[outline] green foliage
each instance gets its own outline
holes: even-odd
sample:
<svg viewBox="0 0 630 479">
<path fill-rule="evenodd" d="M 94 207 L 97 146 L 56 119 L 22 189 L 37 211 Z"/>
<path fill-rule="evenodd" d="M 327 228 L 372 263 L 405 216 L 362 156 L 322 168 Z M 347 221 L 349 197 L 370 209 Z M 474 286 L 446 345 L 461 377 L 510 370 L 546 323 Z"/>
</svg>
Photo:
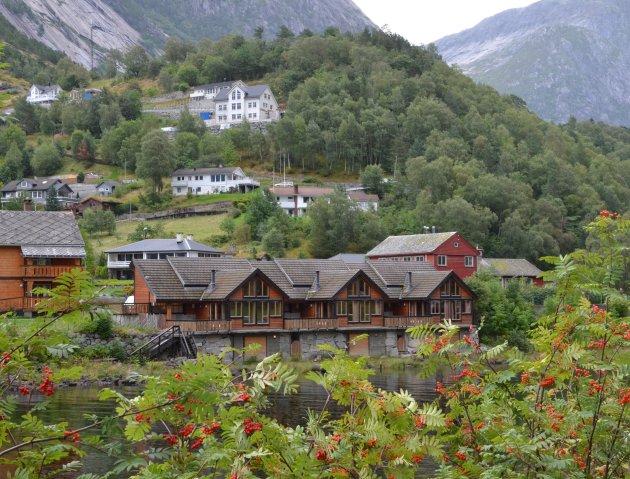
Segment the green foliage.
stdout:
<svg viewBox="0 0 630 479">
<path fill-rule="evenodd" d="M 382 198 L 385 192 L 384 173 L 383 169 L 378 165 L 367 165 L 361 173 L 361 183 L 369 192 L 377 195 Z"/>
<path fill-rule="evenodd" d="M 62 167 L 62 159 L 58 149 L 53 142 L 45 142 L 36 148 L 31 161 L 34 173 L 38 176 L 50 176 L 57 172 Z"/>
<path fill-rule="evenodd" d="M 73 156 L 76 160 L 90 164 L 94 162 L 96 149 L 94 139 L 90 133 L 76 129 L 72 134 L 70 141 Z"/>
<path fill-rule="evenodd" d="M 165 236 L 164 225 L 160 222 L 140 222 L 136 227 L 134 231 L 128 235 L 127 240 L 133 242 L 140 241 L 144 239 L 158 238 L 162 238 Z"/>
<path fill-rule="evenodd" d="M 116 220 L 114 214 L 108 210 L 98 210 L 86 209 L 83 213 L 80 223 L 81 228 L 85 229 L 86 232 L 90 234 L 100 233 L 110 235 L 114 234 L 116 230 Z"/>
<path fill-rule="evenodd" d="M 248 225 L 253 237 L 257 239 L 261 239 L 261 232 L 260 228 L 264 225 L 267 220 L 273 216 L 284 214 L 276 202 L 272 194 L 266 190 L 258 189 L 252 195 L 245 214 L 245 223 Z"/>
<path fill-rule="evenodd" d="M 163 188 L 162 178 L 172 172 L 175 166 L 173 147 L 164 132 L 158 130 L 147 133 L 142 139 L 140 153 L 137 158 L 136 174 L 141 178 L 148 180 L 152 186 L 153 192 L 160 193 Z"/>
<path fill-rule="evenodd" d="M 58 196 L 57 191 L 54 185 L 50 185 L 52 186 L 47 190 L 46 205 L 46 211 L 58 211 L 62 210 L 62 206 L 59 200 Z"/>
</svg>

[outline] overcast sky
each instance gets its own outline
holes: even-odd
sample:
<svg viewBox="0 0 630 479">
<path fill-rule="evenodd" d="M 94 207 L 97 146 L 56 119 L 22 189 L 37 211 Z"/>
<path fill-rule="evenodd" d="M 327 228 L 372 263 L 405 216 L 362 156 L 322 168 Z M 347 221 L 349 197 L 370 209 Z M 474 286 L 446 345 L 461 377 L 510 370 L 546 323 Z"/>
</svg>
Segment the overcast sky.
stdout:
<svg viewBox="0 0 630 479">
<path fill-rule="evenodd" d="M 536 0 L 353 0 L 378 27 L 388 24 L 390 31 L 400 34 L 413 44 L 427 44 L 450 34 L 456 33 L 474 26 L 482 20 L 510 8 L 518 8 L 532 4 Z"/>
</svg>

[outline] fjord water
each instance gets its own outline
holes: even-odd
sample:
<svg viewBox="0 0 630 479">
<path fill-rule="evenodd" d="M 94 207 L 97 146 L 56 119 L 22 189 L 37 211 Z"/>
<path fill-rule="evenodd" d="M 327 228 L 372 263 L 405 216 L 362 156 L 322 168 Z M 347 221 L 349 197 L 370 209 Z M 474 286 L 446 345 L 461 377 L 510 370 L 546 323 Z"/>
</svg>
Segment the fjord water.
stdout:
<svg viewBox="0 0 630 479">
<path fill-rule="evenodd" d="M 115 405 L 114 400 L 98 401 L 99 387 L 68 387 L 57 389 L 45 410 L 40 411 L 36 414 L 46 421 L 67 422 L 69 430 L 78 428 L 90 423 L 90 419 L 85 415 L 94 415 L 104 417 L 113 413 Z M 321 387 L 305 379 L 299 379 L 299 393 L 291 396 L 276 394 L 271 396 L 272 405 L 267 413 L 283 423 L 292 426 L 305 423 L 308 409 L 320 411 L 326 401 L 326 394 Z M 418 402 L 432 401 L 435 396 L 435 377 L 424 379 L 418 378 L 417 371 L 407 369 L 402 371 L 389 371 L 371 376 L 370 380 L 375 387 L 391 391 L 408 390 Z M 83 467 L 81 472 L 105 473 L 111 469 L 116 460 L 88 447 L 86 456 L 82 459 Z M 112 387 L 128 397 L 132 397 L 141 392 L 141 387 Z M 417 477 L 425 477 L 434 466 L 428 462 L 422 466 Z M 59 479 L 76 477 L 77 473 L 70 473 L 66 475 L 58 475 Z M 333 407 L 331 411 L 335 415 L 342 411 Z M 129 451 L 136 446 L 125 443 Z M 123 479 L 131 474 L 122 474 L 117 477 Z M 27 407 L 26 403 L 22 403 L 22 411 L 26 411 Z"/>
</svg>

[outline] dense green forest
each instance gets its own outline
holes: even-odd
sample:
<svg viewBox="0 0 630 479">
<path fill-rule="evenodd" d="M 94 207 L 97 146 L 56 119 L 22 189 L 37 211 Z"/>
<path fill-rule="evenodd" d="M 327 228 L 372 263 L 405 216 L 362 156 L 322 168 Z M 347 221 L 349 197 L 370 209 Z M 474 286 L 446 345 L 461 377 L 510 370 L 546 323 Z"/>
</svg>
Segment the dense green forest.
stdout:
<svg viewBox="0 0 630 479">
<path fill-rule="evenodd" d="M 585 244 L 584 227 L 602 208 L 627 213 L 630 205 L 630 130 L 597 123 L 571 121 L 565 125 L 548 124 L 531 113 L 519 97 L 499 94 L 490 87 L 479 85 L 442 61 L 432 47 L 413 47 L 400 36 L 368 30 L 360 34 L 342 34 L 332 27 L 320 36 L 307 31 L 296 36 L 284 27 L 274 41 L 231 35 L 217 42 L 203 40 L 196 44 L 169 39 L 163 56 L 153 60 L 138 46 L 123 54 L 111 53 L 125 70 L 124 77 L 116 79 L 120 93 L 107 92 L 92 103 L 59 102 L 44 112 L 21 103 L 16 110 L 20 127 L 28 133 L 65 133 L 86 142 L 84 147 L 71 150 L 86 155 L 86 160 L 123 165 L 145 177 L 157 196 L 161 192 L 160 174 L 166 177 L 174 167 L 240 163 L 250 167 L 271 169 L 280 155 L 290 158 L 290 173 L 333 178 L 363 177 L 383 198 L 377 215 L 369 215 L 368 240 L 353 241 L 356 230 L 335 229 L 337 237 L 344 237 L 331 250 L 363 250 L 387 234 L 417 233 L 434 224 L 440 231 L 457 230 L 491 256 L 536 258 L 568 252 Z M 269 83 L 287 114 L 265 134 L 247 126 L 216 136 L 208 133 L 192 115 L 183 114 L 175 141 L 161 148 L 165 141 L 155 130 L 161 124 L 159 119 L 141 115 L 140 96 L 144 94 L 137 80 L 153 78 L 164 91 L 228 79 Z M 0 129 L 0 154 L 6 155 L 1 170 L 3 182 L 15 177 L 16 154 L 8 128 Z M 21 174 L 44 171 L 26 157 L 37 155 L 20 141 L 15 144 L 23 158 Z M 162 152 L 165 161 L 151 161 L 155 151 Z M 56 68 L 59 74 L 70 75 L 69 69 Z"/>
</svg>

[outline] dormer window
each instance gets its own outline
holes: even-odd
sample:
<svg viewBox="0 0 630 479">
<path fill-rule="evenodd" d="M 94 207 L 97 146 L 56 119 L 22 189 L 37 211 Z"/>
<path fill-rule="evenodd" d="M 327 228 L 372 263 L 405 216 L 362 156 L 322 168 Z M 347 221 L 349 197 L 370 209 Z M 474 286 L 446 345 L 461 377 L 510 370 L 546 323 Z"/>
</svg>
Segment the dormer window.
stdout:
<svg viewBox="0 0 630 479">
<path fill-rule="evenodd" d="M 244 297 L 269 297 L 268 287 L 266 283 L 262 279 L 258 278 L 255 278 L 250 281 L 247 284 L 244 291 Z"/>
<path fill-rule="evenodd" d="M 23 181 L 20 185 L 20 187 L 28 187 L 28 183 L 25 181 Z"/>
</svg>

